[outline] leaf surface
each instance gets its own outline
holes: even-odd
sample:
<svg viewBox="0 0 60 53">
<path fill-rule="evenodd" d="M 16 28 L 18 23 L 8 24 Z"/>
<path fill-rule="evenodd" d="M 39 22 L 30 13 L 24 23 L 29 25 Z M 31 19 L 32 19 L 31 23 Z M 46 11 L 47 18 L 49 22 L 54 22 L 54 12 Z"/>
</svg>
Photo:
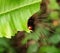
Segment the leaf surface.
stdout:
<svg viewBox="0 0 60 53">
<path fill-rule="evenodd" d="M 18 31 L 24 31 L 22 30 L 29 32 L 29 30 L 27 26 L 27 23 L 30 16 L 31 16 L 38 11 L 39 11 L 40 1 L 42 0 L 3 0 L 5 1 L 1 0 L 0 1 L 0 37 L 4 37 L 11 38 L 9 37 L 14 36 L 14 34 Z"/>
</svg>

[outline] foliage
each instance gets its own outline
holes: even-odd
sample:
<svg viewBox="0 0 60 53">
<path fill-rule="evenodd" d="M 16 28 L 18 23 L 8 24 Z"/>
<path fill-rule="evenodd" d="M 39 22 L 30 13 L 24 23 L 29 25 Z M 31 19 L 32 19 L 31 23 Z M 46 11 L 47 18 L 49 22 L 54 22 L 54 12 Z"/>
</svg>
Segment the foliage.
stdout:
<svg viewBox="0 0 60 53">
<path fill-rule="evenodd" d="M 12 35 L 13 37 L 16 32 L 17 34 L 17 31 L 24 31 L 22 30 L 29 32 L 28 28 L 27 27 L 27 22 L 30 16 L 38 11 L 39 11 L 39 4 L 40 0 L 33 0 L 35 1 L 31 0 L 27 1 L 28 0 L 17 0 L 19 1 L 15 0 L 11 1 L 13 0 L 4 0 L 4 3 L 3 0 L 0 0 L 0 37 L 4 37 L 11 38 Z"/>
<path fill-rule="evenodd" d="M 4 38 L 0 38 L 0 53 L 7 53 L 5 52 L 11 53 L 15 53 L 14 49 L 12 48 L 10 44 L 11 44 L 9 39 Z"/>
<path fill-rule="evenodd" d="M 23 47 L 25 45 L 27 47 L 27 50 L 26 53 L 60 53 L 60 44 L 59 43 L 60 43 L 60 1 L 58 0 L 59 2 L 57 2 L 57 0 L 28 0 L 28 1 L 27 0 L 19 0 L 17 1 L 17 0 L 9 0 L 7 1 L 7 0 L 4 0 L 4 2 L 2 0 L 0 0 L 0 36 L 1 38 L 0 38 L 0 53 L 18 53 L 15 50 L 18 50 L 18 49 L 21 50 L 21 47 Z M 35 30 L 32 30 L 32 31 L 28 29 L 27 23 L 28 23 L 28 21 L 31 16 L 33 17 L 33 16 L 35 16 L 34 19 L 36 18 L 36 16 L 35 15 L 33 15 L 35 13 L 37 12 L 38 15 L 37 17 L 38 17 L 35 21 L 36 21 L 35 23 Z M 23 36 L 21 37 L 21 33 L 19 34 L 20 36 L 17 35 L 15 36 L 16 33 L 17 33 L 17 31 L 25 31 L 25 32 L 23 32 L 24 33 L 24 37 Z M 12 46 L 12 43 L 16 39 L 17 40 L 18 39 L 19 42 L 16 42 L 16 41 L 14 42 L 14 45 L 16 43 L 18 47 L 14 47 Z M 43 2 L 44 5 L 41 5 L 41 4 Z M 36 20 L 39 18 L 39 21 Z M 40 8 L 40 11 L 39 11 L 39 8 Z M 13 38 L 11 38 L 13 36 Z M 5 39 L 4 37 L 6 37 Z M 23 37 L 23 39 L 21 39 Z M 10 40 L 9 38 L 11 38 Z M 13 39 L 14 37 L 15 39 Z M 11 39 L 13 39 L 12 41 Z M 21 46 L 21 44 L 23 45 Z M 45 4 L 44 4 L 45 1 Z M 48 4 L 46 5 L 46 4 Z M 38 22 L 36 23 L 36 22 Z M 16 39 L 16 38 L 18 38 Z M 24 50 L 22 49 L 24 51 Z M 49 1 L 49 2 L 48 2 Z M 54 6 L 53 6 L 54 5 Z M 45 8 L 44 8 L 45 7 Z M 38 11 L 39 11 L 39 12 Z M 32 16 L 33 15 L 33 16 Z M 18 36 L 18 37 L 17 36 Z M 15 37 L 16 37 L 16 38 Z M 21 39 L 21 40 L 20 39 Z M 21 44 L 20 44 L 21 43 Z M 21 52 L 22 52 L 22 51 Z"/>
<path fill-rule="evenodd" d="M 40 48 L 38 53 L 59 53 L 60 52 L 59 49 L 58 49 L 53 46 L 44 46 Z"/>
</svg>

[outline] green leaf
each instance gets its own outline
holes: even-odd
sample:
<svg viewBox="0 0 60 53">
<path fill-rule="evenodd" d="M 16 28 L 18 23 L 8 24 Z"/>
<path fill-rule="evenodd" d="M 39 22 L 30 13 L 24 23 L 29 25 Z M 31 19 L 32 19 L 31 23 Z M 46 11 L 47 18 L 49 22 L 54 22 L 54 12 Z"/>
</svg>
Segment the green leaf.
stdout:
<svg viewBox="0 0 60 53">
<path fill-rule="evenodd" d="M 9 43 L 9 39 L 4 38 L 0 38 L 0 46 L 3 46 L 9 48 L 9 44 L 7 43 Z"/>
<path fill-rule="evenodd" d="M 54 35 L 51 37 L 50 37 L 48 41 L 54 44 L 56 44 L 60 42 L 60 34 L 56 34 Z"/>
<path fill-rule="evenodd" d="M 58 12 L 51 12 L 50 17 L 50 19 L 55 20 L 59 19 L 59 17 Z"/>
<path fill-rule="evenodd" d="M 38 44 L 36 43 L 31 45 L 30 45 L 27 51 L 27 53 L 33 53 L 37 52 L 38 46 Z"/>
<path fill-rule="evenodd" d="M 49 8 L 53 10 L 54 9 L 59 9 L 59 7 L 56 1 L 57 0 L 50 0 L 49 7 Z"/>
<path fill-rule="evenodd" d="M 15 53 L 14 50 L 10 44 L 11 44 L 9 39 L 5 38 L 0 38 L 0 53 L 4 53 L 4 51 L 8 52 L 9 53 Z"/>
<path fill-rule="evenodd" d="M 41 0 L 27 0 L 29 1 L 25 0 L 3 0 L 5 1 L 1 0 L 0 1 L 0 37 L 4 37 L 11 38 L 11 36 L 15 36 L 13 35 L 18 31 L 24 31 L 22 30 L 29 32 L 29 30 L 27 26 L 27 22 L 30 16 L 31 16 L 38 11 L 39 11 L 40 3 Z"/>
<path fill-rule="evenodd" d="M 60 34 L 60 26 L 59 26 L 57 27 L 56 28 L 56 32 L 54 33 L 59 34 Z M 59 25 L 60 25 L 60 24 L 59 23 Z"/>
<path fill-rule="evenodd" d="M 52 46 L 43 46 L 39 49 L 38 53 L 60 53 L 60 52 L 56 47 Z"/>
<path fill-rule="evenodd" d="M 2 46 L 0 46 L 0 53 L 4 53 L 2 52 L 6 49 Z"/>
</svg>

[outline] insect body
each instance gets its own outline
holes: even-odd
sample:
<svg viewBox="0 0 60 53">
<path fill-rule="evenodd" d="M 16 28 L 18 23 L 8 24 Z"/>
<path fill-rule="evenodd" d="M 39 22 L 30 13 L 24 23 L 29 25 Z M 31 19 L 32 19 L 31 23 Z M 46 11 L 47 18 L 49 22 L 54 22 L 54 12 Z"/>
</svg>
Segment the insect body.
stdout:
<svg viewBox="0 0 60 53">
<path fill-rule="evenodd" d="M 28 21 L 28 26 L 29 30 L 34 30 L 34 25 L 35 27 L 34 23 L 34 19 L 31 17 Z"/>
</svg>

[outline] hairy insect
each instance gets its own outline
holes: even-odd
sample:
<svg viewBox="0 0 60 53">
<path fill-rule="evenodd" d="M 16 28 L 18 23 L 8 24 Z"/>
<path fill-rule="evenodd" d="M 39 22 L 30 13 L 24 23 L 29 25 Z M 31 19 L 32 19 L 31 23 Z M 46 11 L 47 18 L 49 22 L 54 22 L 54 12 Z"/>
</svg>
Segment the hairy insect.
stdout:
<svg viewBox="0 0 60 53">
<path fill-rule="evenodd" d="M 36 13 L 32 16 L 29 18 L 28 22 L 28 26 L 29 30 L 33 30 L 33 32 L 37 23 L 38 25 L 38 22 L 44 20 L 47 16 L 47 12 L 48 8 L 47 4 L 49 3 L 49 0 L 48 1 L 44 0 L 42 0 L 41 5 L 40 3 L 41 7 L 40 5 L 41 12 L 42 13 L 38 15 L 38 13 Z"/>
<path fill-rule="evenodd" d="M 37 24 L 41 24 L 45 26 L 47 28 L 49 28 L 49 31 L 52 31 L 50 23 L 51 24 L 53 24 L 53 20 L 52 19 L 48 19 L 49 14 L 51 13 L 48 7 L 48 6 L 50 2 L 49 0 L 45 1 L 47 0 L 42 0 L 42 2 L 40 4 L 40 9 L 41 11 L 38 15 L 38 12 L 31 16 L 28 21 L 28 25 L 27 23 L 29 30 L 30 30 L 34 31 L 37 25 Z M 59 11 L 55 9 L 54 11 Z M 42 26 L 41 25 L 41 27 L 42 27 Z"/>
</svg>

